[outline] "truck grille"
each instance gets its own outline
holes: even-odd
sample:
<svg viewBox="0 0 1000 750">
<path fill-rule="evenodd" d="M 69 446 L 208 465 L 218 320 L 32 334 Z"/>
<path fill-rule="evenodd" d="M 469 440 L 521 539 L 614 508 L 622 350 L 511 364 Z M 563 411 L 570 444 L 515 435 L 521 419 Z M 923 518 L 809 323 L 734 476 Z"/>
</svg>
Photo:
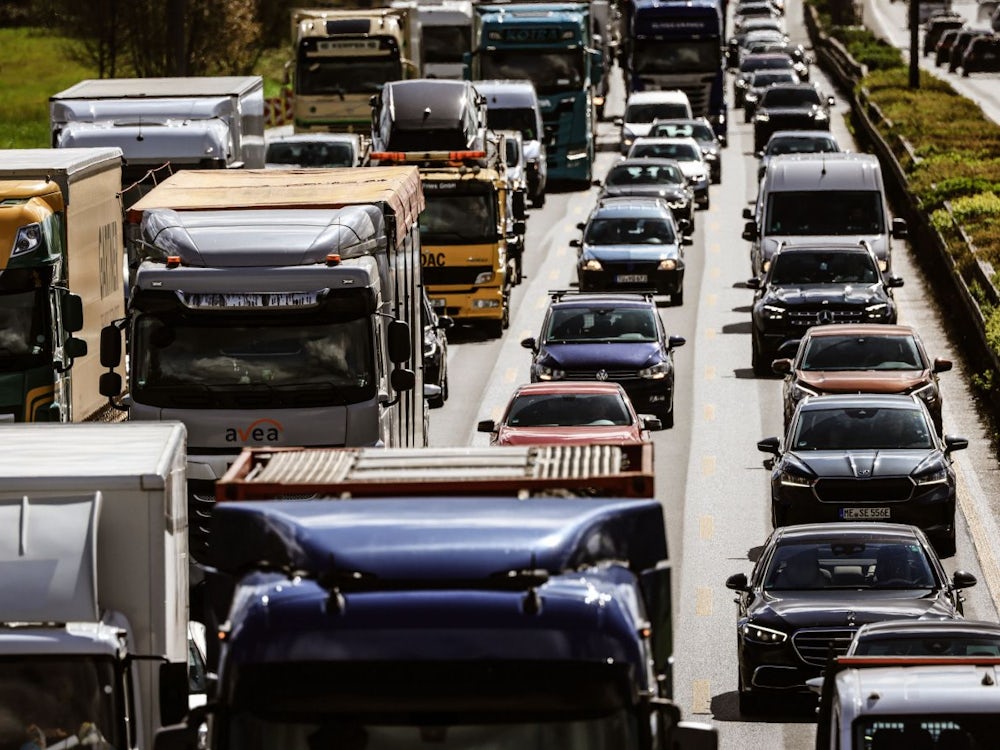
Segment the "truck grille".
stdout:
<svg viewBox="0 0 1000 750">
<path fill-rule="evenodd" d="M 788 316 L 789 324 L 793 326 L 809 327 L 821 324 L 842 323 L 857 323 L 863 321 L 864 311 L 860 309 L 832 309 L 825 307 L 819 310 L 788 310 Z"/>
<path fill-rule="evenodd" d="M 798 656 L 804 663 L 814 666 L 824 666 L 832 656 L 844 656 L 857 630 L 853 628 L 834 629 L 814 628 L 799 630 L 792 636 L 792 644 Z"/>
<path fill-rule="evenodd" d="M 910 499 L 914 485 L 908 477 L 892 477 L 894 478 L 849 479 L 841 478 L 819 479 L 815 486 L 815 492 L 821 502 L 840 503 L 902 502 Z"/>
<path fill-rule="evenodd" d="M 449 285 L 458 285 L 473 286 L 477 277 L 483 273 L 491 273 L 494 269 L 490 266 L 455 266 L 453 267 L 423 267 L 422 272 L 423 280 L 426 286 Z"/>
</svg>

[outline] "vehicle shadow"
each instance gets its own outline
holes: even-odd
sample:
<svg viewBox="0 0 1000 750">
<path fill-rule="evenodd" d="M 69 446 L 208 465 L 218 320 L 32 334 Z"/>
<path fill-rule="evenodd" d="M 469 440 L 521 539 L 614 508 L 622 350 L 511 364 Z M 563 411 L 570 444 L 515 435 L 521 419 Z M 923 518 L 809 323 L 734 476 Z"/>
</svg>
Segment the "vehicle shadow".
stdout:
<svg viewBox="0 0 1000 750">
<path fill-rule="evenodd" d="M 752 321 L 741 321 L 743 322 L 726 324 L 721 327 L 720 332 L 724 334 L 750 334 L 752 331 Z"/>
<path fill-rule="evenodd" d="M 495 341 L 495 338 L 486 332 L 486 330 L 473 324 L 457 324 L 447 331 L 448 344 L 489 343 Z"/>
<path fill-rule="evenodd" d="M 800 694 L 780 695 L 775 698 L 772 710 L 765 710 L 749 716 L 742 715 L 739 710 L 737 691 L 733 690 L 713 696 L 710 706 L 713 718 L 721 722 L 797 723 L 813 723 L 817 720 L 815 713 L 818 697 L 810 694 Z"/>
</svg>

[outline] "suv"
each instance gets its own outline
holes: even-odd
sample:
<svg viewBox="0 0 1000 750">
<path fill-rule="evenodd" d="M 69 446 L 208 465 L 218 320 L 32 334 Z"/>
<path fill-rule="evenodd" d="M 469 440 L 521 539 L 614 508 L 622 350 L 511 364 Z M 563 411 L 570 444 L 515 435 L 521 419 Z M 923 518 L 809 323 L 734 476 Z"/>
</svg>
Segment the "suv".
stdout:
<svg viewBox="0 0 1000 750">
<path fill-rule="evenodd" d="M 754 130 L 754 151 L 761 150 L 773 133 L 780 130 L 797 129 L 805 129 L 830 130 L 830 107 L 835 103 L 832 96 L 823 96 L 813 84 L 789 84 L 775 84 L 764 90 L 757 102 L 753 118 Z"/>
<path fill-rule="evenodd" d="M 638 413 L 649 413 L 658 417 L 665 429 L 674 425 L 674 375 L 673 350 L 687 342 L 683 337 L 667 335 L 652 296 L 648 294 L 590 294 L 555 290 L 543 321 L 541 336 L 537 339 L 530 337 L 521 341 L 521 345 L 533 352 L 530 376 L 532 382 L 560 380 L 596 380 L 618 382 L 623 386 Z"/>
<path fill-rule="evenodd" d="M 773 360 L 784 353 L 793 354 L 805 330 L 814 325 L 836 323 L 895 323 L 897 315 L 891 289 L 903 285 L 903 279 L 893 276 L 883 277 L 875 255 L 866 243 L 855 245 L 818 245 L 782 246 L 774 255 L 763 279 L 755 277 L 748 280 L 747 285 L 757 290 L 752 312 L 752 367 L 756 375 L 771 374 Z"/>
<path fill-rule="evenodd" d="M 668 118 L 689 118 L 693 116 L 690 102 L 686 94 L 679 90 L 670 90 L 666 91 L 643 91 L 632 93 L 626 103 L 624 116 L 614 118 L 614 124 L 620 127 L 620 150 L 622 154 L 627 154 L 635 139 L 647 135 L 654 120 Z"/>
<path fill-rule="evenodd" d="M 586 223 L 577 225 L 583 232 L 583 240 L 571 240 L 571 246 L 579 248 L 577 269 L 580 291 L 616 291 L 631 288 L 654 289 L 660 294 L 669 295 L 672 306 L 683 304 L 684 261 L 683 256 L 683 236 L 666 201 L 660 198 L 642 198 L 629 196 L 605 199 L 593 210 Z"/>
</svg>

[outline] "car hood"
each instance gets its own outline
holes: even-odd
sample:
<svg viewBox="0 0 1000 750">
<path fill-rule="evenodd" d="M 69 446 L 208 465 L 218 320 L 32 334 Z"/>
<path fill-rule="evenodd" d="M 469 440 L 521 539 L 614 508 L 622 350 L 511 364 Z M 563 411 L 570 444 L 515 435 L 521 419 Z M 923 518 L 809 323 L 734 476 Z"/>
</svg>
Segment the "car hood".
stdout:
<svg viewBox="0 0 1000 750">
<path fill-rule="evenodd" d="M 564 427 L 509 427 L 503 426 L 498 431 L 496 445 L 550 444 L 554 443 L 575 445 L 596 443 L 601 444 L 634 443 L 642 442 L 637 428 L 633 426 L 586 426 Z"/>
<path fill-rule="evenodd" d="M 678 165 L 685 177 L 690 178 L 697 176 L 703 177 L 707 174 L 706 169 L 706 165 L 702 162 L 691 160 L 686 161 L 677 161 Z"/>
<path fill-rule="evenodd" d="M 785 591 L 764 593 L 753 613 L 751 621 L 769 625 L 774 624 L 782 625 L 789 631 L 805 627 L 845 627 L 893 619 L 941 618 L 955 615 L 951 605 L 928 589 L 875 591 L 871 590 L 844 589 L 820 591 Z"/>
<path fill-rule="evenodd" d="M 605 196 L 639 196 L 662 197 L 668 200 L 687 200 L 689 197 L 684 187 L 667 187 L 656 185 L 625 185 L 621 186 L 605 186 L 603 192 Z"/>
<path fill-rule="evenodd" d="M 881 293 L 879 284 L 854 286 L 848 285 L 818 284 L 804 284 L 793 286 L 770 286 L 763 300 L 769 302 L 778 302 L 794 305 L 800 305 L 804 303 L 819 304 L 853 304 L 858 305 L 883 301 L 885 297 Z"/>
<path fill-rule="evenodd" d="M 759 105 L 758 112 L 767 114 L 773 117 L 811 115 L 822 110 L 818 106 L 812 105 L 784 106 L 778 107 L 763 107 Z"/>
<path fill-rule="evenodd" d="M 872 478 L 908 476 L 938 449 L 889 449 L 870 449 L 790 452 L 791 456 L 818 476 L 826 478 Z"/>
<path fill-rule="evenodd" d="M 781 243 L 788 245 L 802 244 L 813 245 L 831 244 L 836 245 L 856 245 L 863 241 L 868 242 L 879 260 L 886 260 L 888 251 L 888 242 L 886 234 L 830 235 L 818 235 L 785 235 L 765 237 L 761 242 L 761 250 L 765 259 L 769 259 Z"/>
<path fill-rule="evenodd" d="M 888 393 L 906 392 L 924 383 L 930 382 L 930 374 L 928 370 L 917 371 L 913 370 L 896 371 L 884 370 L 820 371 L 805 371 L 799 370 L 796 374 L 798 382 L 805 386 L 826 392 L 836 392 L 853 393 L 857 392 Z"/>
<path fill-rule="evenodd" d="M 642 245 L 593 245 L 585 244 L 583 248 L 583 257 L 611 261 L 643 261 L 647 262 L 672 258 L 676 259 L 679 255 L 679 248 L 678 244 Z"/>
<path fill-rule="evenodd" d="M 662 361 L 659 344 L 655 342 L 611 343 L 598 342 L 592 343 L 558 344 L 547 345 L 545 349 L 546 359 L 561 369 L 640 369 Z"/>
</svg>

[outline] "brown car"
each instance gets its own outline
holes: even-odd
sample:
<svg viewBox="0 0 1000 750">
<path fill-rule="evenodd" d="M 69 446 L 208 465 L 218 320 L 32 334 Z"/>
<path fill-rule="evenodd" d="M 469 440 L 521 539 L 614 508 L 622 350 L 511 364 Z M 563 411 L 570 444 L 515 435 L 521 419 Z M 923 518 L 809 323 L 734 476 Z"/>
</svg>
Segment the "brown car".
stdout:
<svg viewBox="0 0 1000 750">
<path fill-rule="evenodd" d="M 930 361 L 919 336 L 911 326 L 880 324 L 834 324 L 816 326 L 807 330 L 801 340 L 794 359 L 776 359 L 772 365 L 774 371 L 785 376 L 783 388 L 784 425 L 786 429 L 797 405 L 802 399 L 817 395 L 847 393 L 916 394 L 928 408 L 938 434 L 942 431 L 941 395 L 937 374 L 952 369 L 952 361 L 939 358 Z"/>
</svg>

